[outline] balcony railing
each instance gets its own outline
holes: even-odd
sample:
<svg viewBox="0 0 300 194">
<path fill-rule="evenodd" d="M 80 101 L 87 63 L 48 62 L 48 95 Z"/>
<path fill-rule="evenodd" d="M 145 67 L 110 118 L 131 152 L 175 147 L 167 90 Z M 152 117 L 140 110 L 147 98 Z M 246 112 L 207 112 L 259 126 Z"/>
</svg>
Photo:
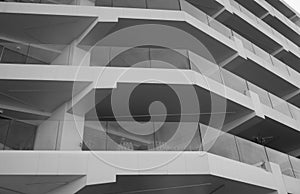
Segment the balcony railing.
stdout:
<svg viewBox="0 0 300 194">
<path fill-rule="evenodd" d="M 48 65 L 53 62 L 57 65 L 68 65 L 68 63 L 60 59 L 58 64 L 55 60 L 58 56 L 63 55 L 65 56 L 62 58 L 69 58 L 71 50 L 68 50 L 68 45 L 50 44 L 32 44 L 17 42 L 13 42 L 0 39 L 0 63 L 26 64 L 37 64 Z"/>
<path fill-rule="evenodd" d="M 262 59 L 267 63 L 264 64 L 270 65 L 277 68 L 281 72 L 285 75 L 290 77 L 294 80 L 298 80 L 300 77 L 299 73 L 265 51 L 238 34 L 234 32 L 223 24 L 212 18 L 191 4 L 184 0 L 180 0 L 179 4 L 181 10 L 185 11 L 192 16 L 214 29 L 228 38 L 233 39 L 233 37 L 237 38 L 241 40 L 245 48 L 250 51 L 254 54 Z M 50 52 L 46 53 L 49 55 L 48 59 L 45 59 L 45 49 L 41 52 L 37 50 L 37 45 L 35 45 L 6 42 L 6 46 L 0 44 L 0 49 L 2 53 L 0 56 L 0 62 L 5 63 L 35 64 L 50 64 L 54 59 L 53 55 L 58 55 L 61 53 L 56 51 L 51 53 Z M 137 0 L 137 2 L 132 0 L 120 0 L 113 5 L 117 6 L 124 4 L 128 8 L 127 4 L 134 6 L 135 4 L 139 4 L 144 1 Z M 102 0 L 98 1 L 107 6 L 113 6 L 112 1 Z M 179 0 L 167 0 L 169 1 L 164 1 L 166 5 L 175 6 L 169 2 L 179 1 Z M 231 1 L 235 7 L 236 5 L 239 9 L 242 9 L 240 5 L 234 1 Z M 40 45 L 43 47 L 56 47 L 53 45 Z M 27 47 L 24 49 L 17 50 L 16 48 Z M 159 4 L 158 0 L 151 0 Z M 36 55 L 32 55 L 33 51 Z M 271 30 L 275 33 L 274 30 L 270 29 Z M 47 51 L 52 51 L 51 49 Z"/>
<path fill-rule="evenodd" d="M 173 50 L 166 48 L 145 48 L 137 47 L 133 48 L 125 47 L 99 47 L 92 48 L 91 55 L 91 66 L 127 67 L 142 68 L 155 68 L 178 69 L 189 69 L 199 73 L 204 76 L 222 84 L 244 95 L 247 95 L 249 90 L 257 94 L 263 104 L 293 119 L 298 120 L 300 113 L 300 109 L 291 104 L 244 79 L 219 66 L 215 63 L 190 51 L 178 49 Z M 166 62 L 161 64 L 160 60 Z"/>
<path fill-rule="evenodd" d="M 131 122 L 103 121 L 85 121 L 85 125 L 82 150 L 109 151 L 181 151 L 204 151 L 230 159 L 259 167 L 265 168 L 265 162 L 269 161 L 279 165 L 284 175 L 290 176 L 296 178 L 300 178 L 300 160 L 288 155 L 241 138 L 201 124 L 195 123 L 181 123 L 181 125 L 175 122 L 164 122 L 166 123 L 154 122 L 143 127 L 139 126 L 139 131 L 143 131 L 149 135 L 136 135 L 138 134 L 128 132 L 124 127 L 133 129 L 136 128 L 135 123 Z M 175 131 L 185 131 L 185 133 L 178 133 L 174 135 Z M 198 128 L 194 130 L 189 130 L 192 126 Z M 175 136 L 177 138 L 171 138 Z"/>
</svg>

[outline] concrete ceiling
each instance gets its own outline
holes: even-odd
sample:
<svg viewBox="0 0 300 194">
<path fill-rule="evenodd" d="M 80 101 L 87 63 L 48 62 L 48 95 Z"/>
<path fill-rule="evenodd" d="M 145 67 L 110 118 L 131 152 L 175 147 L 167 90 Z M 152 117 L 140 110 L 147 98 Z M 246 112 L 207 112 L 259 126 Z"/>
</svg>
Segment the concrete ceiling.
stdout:
<svg viewBox="0 0 300 194">
<path fill-rule="evenodd" d="M 140 193 L 151 194 L 187 194 L 185 193 L 194 194 L 233 194 L 237 193 L 250 194 L 264 194 L 271 193 L 271 190 L 265 189 L 258 186 L 250 185 L 243 183 L 208 175 L 141 175 L 139 176 L 117 176 L 117 182 L 115 183 L 104 184 L 94 185 L 87 186 L 80 190 L 77 194 L 92 194 L 96 193 L 107 194 L 136 194 Z"/>
<path fill-rule="evenodd" d="M 3 26 L 0 29 L 0 36 L 8 38 L 14 40 L 30 43 L 51 45 L 53 46 L 66 45 L 68 44 L 82 33 L 96 18 L 92 17 L 65 16 L 55 15 L 48 15 L 26 14 L 20 14 L 0 13 L 0 26 Z"/>
<path fill-rule="evenodd" d="M 253 141 L 255 137 L 270 137 L 269 142 L 267 142 L 266 146 L 280 151 L 286 153 L 293 151 L 299 148 L 300 144 L 299 140 L 300 136 L 299 131 L 297 131 L 286 126 L 276 121 L 269 118 L 266 118 L 257 124 L 238 134 L 237 135 L 243 138 Z"/>
<path fill-rule="evenodd" d="M 145 20 L 127 19 L 121 18 L 115 23 L 103 23 L 99 22 L 94 27 L 80 43 L 79 45 L 83 48 L 87 49 L 95 45 L 100 46 L 117 46 L 130 47 L 138 45 L 139 46 L 143 46 L 146 40 L 147 41 L 151 40 L 151 43 L 148 42 L 147 45 L 153 45 L 160 46 L 161 43 L 168 43 L 168 48 L 177 49 L 182 49 L 189 50 L 215 63 L 221 62 L 234 54 L 235 52 L 232 48 L 218 41 L 199 29 L 194 27 L 183 21 L 167 21 Z M 172 34 L 170 34 L 170 29 L 175 29 L 177 30 L 172 30 Z M 154 28 L 153 25 L 161 26 Z"/>
<path fill-rule="evenodd" d="M 19 175 L 10 176 L 8 175 L 1 175 L 0 178 L 0 193 L 3 194 L 36 194 L 45 193 L 50 191 L 54 189 L 67 184 L 79 178 L 80 178 L 80 176 L 74 175 L 44 175 L 46 176 L 40 175 L 23 175 L 25 176 Z"/>
<path fill-rule="evenodd" d="M 129 104 L 125 101 L 128 99 L 120 98 L 113 98 L 113 103 L 118 107 L 129 106 L 131 115 L 127 115 L 124 110 L 125 109 L 120 108 L 118 114 L 123 116 L 118 120 L 128 120 L 132 114 L 132 116 L 137 120 L 149 120 L 149 114 L 151 114 L 153 119 L 159 121 L 165 117 L 161 116 L 168 114 L 167 120 L 172 121 L 178 121 L 180 118 L 185 121 L 199 121 L 199 112 L 200 114 L 200 122 L 207 125 L 211 119 L 222 119 L 229 123 L 234 118 L 242 117 L 248 109 L 234 102 L 224 99 L 225 98 L 199 87 L 190 85 L 173 85 L 155 84 L 137 84 L 123 83 L 118 85 L 117 89 L 113 90 L 115 96 L 123 96 L 131 88 L 137 86 L 132 92 L 129 99 Z M 111 95 L 104 89 L 101 94 L 101 89 L 100 88 L 95 97 L 95 101 L 97 101 L 95 109 L 91 109 L 86 115 L 86 120 L 98 120 L 99 116 L 101 120 L 114 120 L 114 116 L 117 112 L 113 113 L 111 103 Z M 212 107 L 213 100 L 216 103 L 225 103 L 223 112 L 218 113 L 220 117 L 211 117 Z M 164 108 L 152 106 L 150 112 L 149 111 L 150 103 L 158 101 L 164 104 Z M 181 107 L 190 107 L 185 110 Z M 195 94 L 195 99 L 190 97 Z M 200 108 L 195 106 L 199 104 Z M 193 102 L 193 100 L 197 100 L 197 102 Z M 181 95 L 179 100 L 178 95 Z M 100 101 L 97 100 L 99 97 Z M 95 113 L 97 112 L 98 116 Z"/>
<path fill-rule="evenodd" d="M 89 84 L 89 82 L 78 82 L 74 85 L 74 81 L 54 81 L 12 80 L 0 80 L 0 109 L 4 110 L 3 113 L 4 116 L 21 119 L 21 120 L 26 119 L 32 120 L 37 119 L 43 119 L 48 114 L 39 115 L 38 111 L 51 113 L 53 111 L 59 106 L 70 99 Z M 23 110 L 30 110 L 28 111 L 21 111 Z"/>
</svg>

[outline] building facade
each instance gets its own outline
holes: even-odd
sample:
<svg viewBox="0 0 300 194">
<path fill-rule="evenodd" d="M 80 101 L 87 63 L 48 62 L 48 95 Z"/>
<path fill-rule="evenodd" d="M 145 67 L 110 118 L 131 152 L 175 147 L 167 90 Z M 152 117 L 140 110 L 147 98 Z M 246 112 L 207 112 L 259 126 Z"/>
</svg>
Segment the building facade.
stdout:
<svg viewBox="0 0 300 194">
<path fill-rule="evenodd" d="M 0 6 L 0 120 L 0 194 L 85 194 L 188 193 L 221 194 L 233 193 L 254 194 L 300 194 L 300 15 L 282 0 L 83 0 L 1 0 Z"/>
</svg>

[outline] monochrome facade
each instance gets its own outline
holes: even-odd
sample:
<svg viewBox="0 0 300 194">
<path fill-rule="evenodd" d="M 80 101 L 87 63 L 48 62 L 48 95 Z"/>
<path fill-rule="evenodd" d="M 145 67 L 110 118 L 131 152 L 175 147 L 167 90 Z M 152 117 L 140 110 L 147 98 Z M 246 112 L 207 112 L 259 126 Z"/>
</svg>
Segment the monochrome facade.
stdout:
<svg viewBox="0 0 300 194">
<path fill-rule="evenodd" d="M 282 0 L 59 0 L 1 0 L 0 8 L 0 194 L 90 194 L 183 193 L 226 194 L 238 193 L 249 194 L 300 194 L 300 14 Z"/>
</svg>

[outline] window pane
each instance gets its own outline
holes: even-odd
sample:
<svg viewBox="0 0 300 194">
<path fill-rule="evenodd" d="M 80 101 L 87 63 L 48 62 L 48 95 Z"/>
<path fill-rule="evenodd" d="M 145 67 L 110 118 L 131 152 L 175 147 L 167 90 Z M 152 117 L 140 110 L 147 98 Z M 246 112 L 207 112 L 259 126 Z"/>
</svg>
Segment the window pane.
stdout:
<svg viewBox="0 0 300 194">
<path fill-rule="evenodd" d="M 34 145 L 34 141 L 36 132 L 36 126 L 21 122 L 17 121 L 12 121 L 10 126 L 8 135 L 6 143 L 7 147 L 11 148 L 9 149 L 20 150 L 32 150 Z"/>
<path fill-rule="evenodd" d="M 0 116 L 0 150 L 3 150 L 5 146 L 4 144 L 5 144 L 6 139 L 9 127 L 10 121 L 9 119 L 1 118 Z"/>
<path fill-rule="evenodd" d="M 4 51 L 4 52 L 2 56 L 2 61 L 0 62 L 5 63 L 25 63 L 26 61 L 26 56 L 17 52 L 5 48 Z"/>
</svg>

